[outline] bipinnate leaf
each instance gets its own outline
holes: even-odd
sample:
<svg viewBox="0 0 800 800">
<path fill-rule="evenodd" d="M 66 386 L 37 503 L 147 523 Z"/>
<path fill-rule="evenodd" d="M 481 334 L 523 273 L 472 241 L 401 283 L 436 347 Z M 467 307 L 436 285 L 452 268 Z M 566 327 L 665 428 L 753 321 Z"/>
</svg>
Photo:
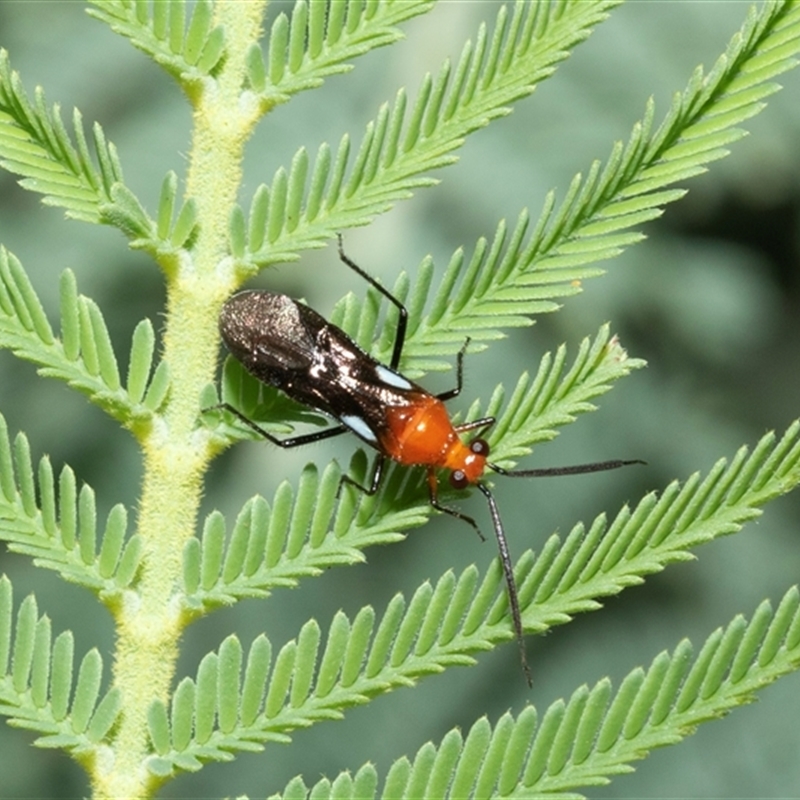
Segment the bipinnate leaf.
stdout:
<svg viewBox="0 0 800 800">
<path fill-rule="evenodd" d="M 256 189 L 248 212 L 222 202 L 223 235 L 203 196 L 178 199 L 178 178 L 171 172 L 164 179 L 156 221 L 123 181 L 119 159 L 99 125 L 92 126 L 93 154 L 77 110 L 69 132 L 57 106 L 49 107 L 40 88 L 30 100 L 4 54 L 0 53 L 0 164 L 71 217 L 115 226 L 159 263 L 174 288 L 202 258 L 205 233 L 217 241 L 209 266 L 227 270 L 226 290 L 271 263 L 292 259 L 350 226 L 364 224 L 433 181 L 430 171 L 451 164 L 466 136 L 511 111 L 602 21 L 618 0 L 519 2 L 500 8 L 492 31 L 482 25 L 457 62 L 425 77 L 412 104 L 403 90 L 380 109 L 353 153 L 347 134 L 334 149 L 323 143 L 313 160 L 302 146 L 269 184 Z M 92 648 L 76 666 L 71 632 L 56 636 L 31 594 L 14 615 L 11 583 L 0 577 L 0 709 L 15 725 L 36 731 L 38 745 L 64 748 L 86 764 L 114 764 L 115 730 L 139 741 L 137 771 L 151 788 L 171 775 L 289 740 L 292 731 L 344 715 L 346 709 L 456 665 L 471 665 L 479 654 L 513 638 L 502 568 L 494 555 L 483 574 L 474 566 L 393 598 L 381 615 L 368 605 L 352 617 L 336 611 L 326 631 L 312 619 L 279 648 L 260 634 L 247 651 L 231 634 L 166 696 L 175 662 L 161 664 L 163 682 L 138 709 L 125 709 L 127 686 L 103 690 L 103 658 Z M 493 240 L 479 239 L 470 257 L 457 250 L 435 291 L 433 261 L 424 261 L 414 281 L 401 273 L 393 291 L 410 309 L 405 369 L 414 378 L 471 342 L 476 349 L 547 311 L 601 270 L 595 265 L 641 239 L 640 228 L 683 194 L 682 183 L 724 155 L 776 87 L 772 78 L 792 66 L 800 45 L 800 5 L 790 0 L 769 0 L 747 20 L 709 72 L 698 68 L 657 127 L 652 101 L 626 141 L 574 179 L 559 205 L 551 192 L 534 226 L 524 211 L 511 231 L 502 221 Z M 391 766 L 381 797 L 574 796 L 577 789 L 603 783 L 652 749 L 685 738 L 699 723 L 721 715 L 800 663 L 800 593 L 791 589 L 775 611 L 765 602 L 749 622 L 740 617 L 710 636 L 695 657 L 688 641 L 627 676 L 616 691 L 606 679 L 538 712 L 531 707 L 492 726 L 480 719 L 465 737 L 455 730 Z M 675 561 L 691 559 L 693 547 L 739 530 L 768 501 L 800 483 L 800 423 L 778 440 L 768 434 L 755 447 L 621 511 L 609 525 L 603 516 L 520 556 L 514 569 L 526 632 L 544 632 Z M 166 67 L 195 106 L 234 76 L 229 96 L 250 109 L 229 131 L 239 146 L 260 113 L 342 70 L 356 57 L 399 37 L 398 24 L 433 7 L 429 0 L 299 0 L 273 23 L 264 57 L 254 16 L 239 53 L 233 4 L 94 0 L 92 13 Z M 210 512 L 197 539 L 182 529 L 183 571 L 161 586 L 175 603 L 167 639 L 184 623 L 216 606 L 288 587 L 333 565 L 362 561 L 364 547 L 397 540 L 432 513 L 419 471 L 392 467 L 380 492 L 368 497 L 341 483 L 339 466 L 305 468 L 296 487 L 285 481 L 270 502 L 256 496 L 245 505 L 230 531 L 219 511 Z M 155 364 L 156 332 L 146 319 L 133 332 L 126 387 L 103 314 L 97 303 L 79 294 L 72 272 L 61 276 L 61 337 L 57 337 L 19 260 L 0 250 L 0 345 L 83 392 L 142 439 L 162 422 L 166 446 L 175 445 L 170 415 L 157 416 L 171 395 L 167 362 Z M 25 435 L 10 439 L 0 416 L 0 536 L 11 549 L 98 593 L 114 611 L 148 588 L 136 585 L 145 537 L 127 536 L 127 509 L 115 504 L 99 528 L 94 493 L 66 466 L 56 475 L 47 457 L 34 464 Z M 491 415 L 493 459 L 510 466 L 585 410 L 618 379 L 637 366 L 604 327 L 593 341 L 584 341 L 570 368 L 563 349 L 544 358 L 534 379 L 522 375 L 510 397 L 498 386 L 485 407 L 474 401 L 465 418 Z M 272 430 L 290 431 L 294 422 L 315 422 L 313 415 L 248 377 L 230 360 L 224 370 L 221 397 Z M 347 297 L 332 318 L 381 359 L 394 346 L 394 310 L 379 332 L 381 304 L 373 286 L 363 301 Z M 377 797 L 378 771 L 369 767 L 317 783 L 312 797 Z M 255 434 L 216 409 L 211 450 Z M 200 480 L 183 482 L 185 519 L 195 520 Z M 368 458 L 358 451 L 346 474 L 364 483 Z M 283 797 L 306 797 L 306 786 L 296 778 Z M 216 390 L 208 384 L 201 394 L 216 406 Z M 147 531 L 149 545 L 171 531 Z M 195 403 L 199 386 L 178 399 Z M 130 647 L 132 626 L 117 631 Z"/>
<path fill-rule="evenodd" d="M 575 800 L 584 796 L 579 790 L 608 783 L 613 776 L 633 770 L 632 763 L 645 757 L 652 749 L 682 742 L 703 722 L 713 720 L 754 699 L 757 691 L 800 666 L 800 593 L 792 587 L 774 611 L 769 601 L 762 602 L 749 622 L 739 614 L 726 628 L 713 632 L 695 657 L 691 643 L 684 639 L 672 653 L 660 652 L 646 670 L 639 668 L 628 674 L 614 694 L 611 682 L 605 678 L 591 688 L 582 685 L 566 700 L 557 700 L 542 713 L 531 705 L 515 716 L 506 712 L 493 727 L 485 717 L 477 721 L 464 736 L 457 728 L 447 733 L 439 744 L 423 744 L 412 761 L 402 757 L 393 764 L 381 783 L 374 765 L 365 765 L 353 776 L 344 772 L 332 780 L 325 778 L 309 789 L 298 776 L 281 793 L 270 795 L 271 800 L 312 797 L 318 800 L 370 800 L 376 798 L 411 800 L 422 797 L 548 797 Z"/>
<path fill-rule="evenodd" d="M 163 401 L 168 387 L 168 374 L 161 364 L 150 378 L 155 339 L 151 323 L 145 320 L 137 327 L 132 344 L 128 380 L 131 385 L 128 392 L 122 387 L 118 363 L 103 314 L 95 302 L 78 293 L 74 274 L 69 269 L 62 272 L 60 297 L 61 323 L 61 338 L 56 338 L 39 299 L 19 260 L 12 254 L 0 247 L 0 347 L 8 348 L 16 355 L 37 365 L 40 374 L 61 380 L 85 394 L 108 413 L 135 431 L 146 430 L 154 413 Z"/>
<path fill-rule="evenodd" d="M 89 14 L 105 22 L 117 33 L 129 39 L 133 45 L 149 55 L 180 82 L 191 95 L 197 83 L 214 70 L 223 56 L 225 47 L 225 34 L 222 26 L 213 24 L 214 9 L 211 0 L 200 0 L 189 5 L 183 0 L 176 0 L 166 3 L 133 3 L 122 0 L 92 0 Z"/>
<path fill-rule="evenodd" d="M 6 542 L 10 550 L 31 556 L 38 566 L 56 570 L 65 578 L 95 591 L 110 605 L 118 602 L 122 591 L 134 579 L 140 562 L 141 542 L 137 535 L 127 536 L 127 511 L 119 504 L 111 509 L 103 530 L 98 532 L 94 493 L 86 484 L 79 489 L 73 471 L 65 466 L 56 480 L 49 458 L 43 456 L 34 472 L 27 438 L 19 433 L 11 444 L 4 418 L 0 414 L 0 539 Z"/>
<path fill-rule="evenodd" d="M 121 708 L 121 698 L 118 689 L 111 689 L 100 698 L 103 664 L 97 649 L 90 650 L 81 661 L 73 691 L 73 640 L 71 632 L 63 632 L 52 642 L 50 620 L 45 616 L 39 616 L 35 597 L 31 594 L 20 604 L 14 625 L 12 585 L 8 578 L 3 575 L 0 579 L 0 712 L 7 717 L 10 725 L 31 730 L 39 736 L 34 743 L 42 747 L 55 747 L 67 750 L 80 758 L 91 758 L 116 722 Z"/>
<path fill-rule="evenodd" d="M 28 97 L 17 72 L 11 70 L 7 52 L 0 49 L 0 166 L 21 177 L 20 184 L 23 188 L 40 193 L 45 204 L 64 208 L 68 217 L 95 223 L 103 222 L 115 225 L 133 239 L 147 239 L 153 236 L 154 226 L 139 202 L 124 184 L 121 166 L 114 145 L 108 142 L 100 125 L 95 123 L 92 129 L 95 158 L 91 155 L 80 112 L 75 108 L 72 117 L 73 136 L 69 133 L 63 121 L 58 104 L 48 108 L 43 89 L 37 86 L 33 102 Z"/>
</svg>

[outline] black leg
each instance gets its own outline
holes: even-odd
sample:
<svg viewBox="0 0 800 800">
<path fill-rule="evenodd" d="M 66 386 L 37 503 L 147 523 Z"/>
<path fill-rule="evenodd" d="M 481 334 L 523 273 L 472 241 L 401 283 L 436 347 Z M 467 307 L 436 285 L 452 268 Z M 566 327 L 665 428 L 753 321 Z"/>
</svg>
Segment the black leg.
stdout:
<svg viewBox="0 0 800 800">
<path fill-rule="evenodd" d="M 273 444 L 282 448 L 288 449 L 324 440 L 341 434 L 348 430 L 345 426 L 341 425 L 330 427 L 326 429 L 281 440 L 265 430 L 228 403 L 220 403 L 203 409 L 203 412 L 219 409 L 228 411 L 261 436 Z"/>
<path fill-rule="evenodd" d="M 430 503 L 432 507 L 441 512 L 463 521 L 470 525 L 475 531 L 481 540 L 485 542 L 485 538 L 475 520 L 470 516 L 457 509 L 443 505 L 439 502 L 438 495 L 438 484 L 435 473 L 433 469 L 428 469 L 427 476 L 429 491 Z"/>
<path fill-rule="evenodd" d="M 389 365 L 392 370 L 397 370 L 401 358 L 405 340 L 408 318 L 408 312 L 404 304 L 393 295 L 373 277 L 359 266 L 344 253 L 342 235 L 337 233 L 339 259 L 358 274 L 387 299 L 398 309 L 399 315 L 391 359 Z M 437 395 L 438 400 L 446 401 L 452 399 L 460 394 L 463 384 L 463 361 L 465 353 L 470 342 L 470 337 L 467 337 L 457 356 L 457 383 L 454 388 Z"/>
<path fill-rule="evenodd" d="M 465 353 L 471 340 L 468 336 L 457 355 L 456 369 L 457 375 L 457 382 L 454 388 L 437 395 L 438 400 L 447 401 L 452 399 L 459 395 L 463 386 L 463 362 Z M 481 434 L 495 423 L 495 417 L 484 417 L 473 421 L 453 426 L 457 432 L 461 433 L 477 429 L 482 429 Z"/>
<path fill-rule="evenodd" d="M 354 262 L 343 252 L 343 243 L 341 234 L 337 234 L 339 257 L 344 263 L 358 274 L 387 299 L 398 309 L 399 315 L 392 355 L 389 365 L 392 370 L 396 370 L 399 364 L 404 344 L 406 333 L 408 314 L 406 307 L 373 277 Z"/>
<path fill-rule="evenodd" d="M 443 401 L 447 401 L 452 399 L 459 395 L 462 389 L 463 383 L 463 365 L 464 355 L 471 340 L 468 336 L 457 355 L 456 367 L 457 379 L 456 386 L 452 389 L 446 391 L 437 395 L 437 398 Z"/>
<path fill-rule="evenodd" d="M 478 481 L 477 486 L 487 499 L 498 545 L 501 564 L 507 589 L 508 602 L 515 634 L 518 644 L 522 666 L 528 685 L 532 687 L 532 678 L 527 659 L 524 641 L 524 632 L 522 624 L 517 588 L 508 546 L 498 508 L 490 489 L 482 483 Z M 456 509 L 441 505 L 438 499 L 438 486 L 434 470 L 428 469 L 428 481 L 431 505 L 438 510 L 470 524 L 482 540 L 485 540 L 477 524 L 473 518 Z"/>
<path fill-rule="evenodd" d="M 356 481 L 348 475 L 343 475 L 340 480 L 337 496 L 339 495 L 344 484 L 351 485 L 366 495 L 371 496 L 375 495 L 380 487 L 382 480 L 386 457 L 380 454 L 376 459 L 373 468 L 372 475 L 369 482 L 369 486 L 364 486 Z"/>
</svg>

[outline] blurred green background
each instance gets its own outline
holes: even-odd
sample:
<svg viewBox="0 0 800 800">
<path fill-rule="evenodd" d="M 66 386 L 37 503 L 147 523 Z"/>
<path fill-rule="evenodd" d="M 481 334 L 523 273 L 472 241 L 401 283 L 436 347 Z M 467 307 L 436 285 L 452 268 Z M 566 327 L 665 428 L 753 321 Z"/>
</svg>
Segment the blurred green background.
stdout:
<svg viewBox="0 0 800 800">
<path fill-rule="evenodd" d="M 648 240 L 607 265 L 609 272 L 553 313 L 468 361 L 465 391 L 458 409 L 536 365 L 542 354 L 565 340 L 572 350 L 608 319 L 633 356 L 646 358 L 651 366 L 624 381 L 590 414 L 531 457 L 530 465 L 566 464 L 616 457 L 647 459 L 647 469 L 496 487 L 514 555 L 539 546 L 548 535 L 619 507 L 753 443 L 768 429 L 783 430 L 798 413 L 800 137 L 800 72 L 782 76 L 785 88 L 748 127 L 753 135 L 733 146 L 733 155 L 690 183 L 690 195 L 647 228 Z M 771 505 L 763 519 L 737 536 L 700 549 L 697 563 L 677 565 L 607 603 L 604 609 L 528 642 L 535 686 L 527 691 L 513 644 L 481 658 L 477 668 L 457 669 L 348 713 L 346 720 L 295 733 L 294 743 L 181 777 L 163 789 L 163 797 L 266 796 L 300 772 L 308 784 L 371 760 L 383 776 L 393 760 L 488 712 L 491 720 L 530 701 L 542 709 L 580 685 L 609 675 L 616 681 L 686 635 L 698 643 L 740 611 L 749 615 L 763 597 L 778 598 L 800 575 L 800 499 L 791 496 Z M 549 187 L 563 193 L 572 175 L 608 153 L 613 140 L 626 137 L 651 93 L 661 114 L 699 62 L 709 67 L 747 13 L 745 2 L 627 3 L 510 117 L 469 138 L 458 165 L 436 175 L 444 181 L 364 228 L 345 234 L 348 254 L 387 282 L 431 253 L 440 272 L 455 248 L 492 234 L 501 217 L 512 223 L 525 205 L 535 218 Z M 80 108 L 87 122 L 98 120 L 119 150 L 129 185 L 154 213 L 162 177 L 169 168 L 183 174 L 190 133 L 191 114 L 178 89 L 155 65 L 82 11 L 80 2 L 0 3 L 0 40 L 29 90 L 42 83 L 50 101 Z M 366 123 L 402 84 L 414 94 L 424 73 L 457 54 L 480 20 L 493 17 L 497 2 L 441 2 L 432 14 L 407 24 L 407 40 L 358 60 L 354 73 L 329 79 L 321 90 L 298 96 L 263 123 L 248 149 L 243 201 L 303 144 L 312 154 L 323 139 L 335 143 L 348 130 L 357 142 Z M 454 520 L 436 519 L 398 546 L 370 549 L 366 565 L 330 571 L 319 580 L 214 614 L 187 631 L 178 677 L 194 673 L 199 659 L 235 629 L 246 646 L 264 630 L 278 647 L 314 615 L 325 629 L 339 607 L 352 616 L 367 602 L 381 610 L 396 591 L 412 592 L 422 581 L 475 562 L 483 571 L 496 552 Z M 691 740 L 658 753 L 592 797 L 788 797 L 800 787 L 800 676 L 794 675 L 763 692 L 759 703 L 705 727 Z M 4 173 L 0 175 L 0 241 L 21 259 L 55 320 L 59 272 L 68 267 L 77 273 L 80 290 L 102 306 L 119 353 L 126 353 L 134 324 L 144 315 L 160 326 L 164 293 L 158 271 L 144 256 L 129 252 L 117 231 L 67 221 Z M 37 379 L 33 368 L 0 351 L 0 406 L 12 431 L 26 430 L 36 456 L 48 452 L 57 466 L 67 461 L 97 492 L 102 514 L 120 500 L 134 510 L 141 475 L 138 454 L 129 436 L 81 397 L 55 382 Z M 348 462 L 356 443 L 343 439 L 287 454 L 257 443 L 239 445 L 215 463 L 203 505 L 232 515 L 257 491 L 269 497 L 282 476 L 294 480 L 307 460 Z M 108 615 L 87 593 L 0 549 L 0 569 L 12 577 L 18 600 L 32 590 L 58 630 L 74 628 L 78 655 L 97 644 L 107 654 L 114 638 Z M 0 726 L 0 798 L 77 797 L 89 791 L 82 773 L 63 753 L 31 749 L 31 735 Z M 257 282 L 302 297 L 324 314 L 346 290 L 363 291 L 329 248 L 265 273 Z M 450 385 L 447 375 L 430 378 L 432 389 Z M 473 498 L 464 507 L 485 514 Z M 290 5 L 274 2 L 269 16 Z"/>
</svg>

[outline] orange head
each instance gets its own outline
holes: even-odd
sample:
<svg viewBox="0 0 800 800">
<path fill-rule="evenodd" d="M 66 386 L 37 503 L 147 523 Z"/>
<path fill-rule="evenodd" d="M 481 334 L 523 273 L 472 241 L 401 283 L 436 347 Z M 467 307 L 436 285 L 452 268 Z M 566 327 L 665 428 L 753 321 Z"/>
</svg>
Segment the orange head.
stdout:
<svg viewBox="0 0 800 800">
<path fill-rule="evenodd" d="M 489 453 L 489 446 L 486 441 L 480 438 L 476 438 L 465 444 L 458 438 L 452 443 L 448 451 L 444 467 L 451 470 L 449 480 L 452 486 L 457 489 L 464 489 L 467 485 L 476 483 L 483 474 L 485 469 L 487 457 Z"/>
</svg>

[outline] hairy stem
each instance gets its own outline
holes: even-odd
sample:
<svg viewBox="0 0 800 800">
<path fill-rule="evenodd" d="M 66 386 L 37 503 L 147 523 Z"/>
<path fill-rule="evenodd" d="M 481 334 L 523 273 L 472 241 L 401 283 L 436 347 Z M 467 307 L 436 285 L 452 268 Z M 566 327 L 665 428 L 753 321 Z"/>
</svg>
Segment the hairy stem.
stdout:
<svg viewBox="0 0 800 800">
<path fill-rule="evenodd" d="M 214 377 L 218 345 L 216 321 L 221 304 L 234 287 L 234 271 L 223 269 L 228 250 L 227 223 L 240 185 L 243 148 L 262 110 L 242 92 L 245 75 L 244 55 L 260 35 L 266 0 L 220 0 L 216 7 L 216 23 L 225 26 L 228 57 L 219 76 L 208 80 L 194 96 L 194 130 L 187 177 L 187 193 L 197 204 L 198 235 L 190 253 L 186 252 L 169 278 L 163 357 L 170 366 L 171 382 L 168 404 L 144 441 L 144 475 L 137 530 L 146 544 L 138 592 L 132 592 L 119 611 L 114 671 L 114 684 L 123 690 L 124 703 L 122 719 L 108 763 L 96 764 L 93 776 L 95 796 L 107 798 L 150 797 L 158 781 L 142 768 L 149 746 L 146 711 L 155 699 L 167 700 L 178 653 L 177 642 L 186 621 L 183 611 L 181 581 L 183 543 L 194 533 L 202 487 L 202 479 L 212 454 L 207 436 L 196 428 L 200 392 Z"/>
</svg>

